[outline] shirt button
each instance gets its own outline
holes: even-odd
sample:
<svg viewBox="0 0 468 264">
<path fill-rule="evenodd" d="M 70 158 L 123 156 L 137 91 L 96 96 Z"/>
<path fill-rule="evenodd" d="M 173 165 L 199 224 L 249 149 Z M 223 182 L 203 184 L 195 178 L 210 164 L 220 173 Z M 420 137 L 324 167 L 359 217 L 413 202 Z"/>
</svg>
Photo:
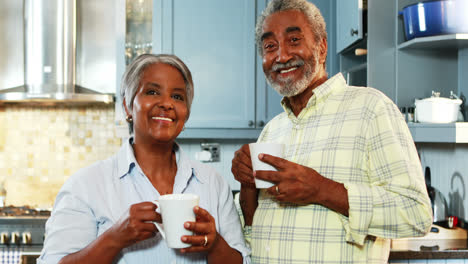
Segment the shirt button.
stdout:
<svg viewBox="0 0 468 264">
<path fill-rule="evenodd" d="M 265 245 L 265 251 L 269 252 L 270 251 L 270 247 L 267 243 L 267 245 Z"/>
</svg>

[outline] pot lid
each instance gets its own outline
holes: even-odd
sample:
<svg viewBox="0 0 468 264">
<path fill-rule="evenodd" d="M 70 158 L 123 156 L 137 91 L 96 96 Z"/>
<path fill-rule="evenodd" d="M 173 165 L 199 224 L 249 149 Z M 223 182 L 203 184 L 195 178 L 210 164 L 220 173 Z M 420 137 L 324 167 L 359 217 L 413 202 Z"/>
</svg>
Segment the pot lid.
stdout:
<svg viewBox="0 0 468 264">
<path fill-rule="evenodd" d="M 451 91 L 451 98 L 440 97 L 440 92 L 436 92 L 432 91 L 432 95 L 431 97 L 420 100 L 417 101 L 421 101 L 437 103 L 454 104 L 460 105 L 462 104 L 462 100 L 460 99 Z"/>
</svg>

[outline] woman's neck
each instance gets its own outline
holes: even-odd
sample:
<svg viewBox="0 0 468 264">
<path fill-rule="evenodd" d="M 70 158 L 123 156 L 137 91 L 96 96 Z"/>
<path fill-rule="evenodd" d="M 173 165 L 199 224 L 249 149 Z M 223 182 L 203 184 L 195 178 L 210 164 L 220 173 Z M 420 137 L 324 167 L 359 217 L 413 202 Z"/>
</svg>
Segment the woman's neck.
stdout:
<svg viewBox="0 0 468 264">
<path fill-rule="evenodd" d="M 174 142 L 159 144 L 141 144 L 134 142 L 133 147 L 135 158 L 143 172 L 161 195 L 169 193 L 172 193 L 174 182 L 177 171 L 177 166 L 175 154 L 173 150 Z"/>
</svg>

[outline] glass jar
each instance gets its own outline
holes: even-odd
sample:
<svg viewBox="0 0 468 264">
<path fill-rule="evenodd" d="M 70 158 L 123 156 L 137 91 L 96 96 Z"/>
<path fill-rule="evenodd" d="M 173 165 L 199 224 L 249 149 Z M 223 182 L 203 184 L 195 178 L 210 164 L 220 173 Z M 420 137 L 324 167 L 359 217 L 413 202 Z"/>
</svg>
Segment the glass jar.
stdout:
<svg viewBox="0 0 468 264">
<path fill-rule="evenodd" d="M 126 29 L 125 52 L 126 63 L 127 65 L 136 57 L 143 54 L 152 52 L 152 32 L 153 0 L 126 0 Z"/>
</svg>

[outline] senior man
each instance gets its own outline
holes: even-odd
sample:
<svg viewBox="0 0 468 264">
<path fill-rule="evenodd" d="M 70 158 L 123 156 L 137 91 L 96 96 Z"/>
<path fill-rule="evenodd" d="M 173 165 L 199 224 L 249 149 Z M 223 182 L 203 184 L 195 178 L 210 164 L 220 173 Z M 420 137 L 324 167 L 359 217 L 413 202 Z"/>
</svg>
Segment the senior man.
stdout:
<svg viewBox="0 0 468 264">
<path fill-rule="evenodd" d="M 325 22 L 316 6 L 304 0 L 272 0 L 257 21 L 256 40 L 263 62 L 263 69 L 269 84 L 284 97 L 281 103 L 285 111 L 266 124 L 257 142 L 275 142 L 285 144 L 284 158 L 280 158 L 264 154 L 258 155 L 261 160 L 274 166 L 278 171 L 252 171 L 250 155 L 248 145 L 243 145 L 235 154 L 232 164 L 232 173 L 241 184 L 240 205 L 242 210 L 246 236 L 252 248 L 252 262 L 260 263 L 387 263 L 391 238 L 422 236 L 428 232 L 432 221 L 431 208 L 424 181 L 421 166 L 412 138 L 399 110 L 391 100 L 373 88 L 348 86 L 340 73 L 328 79 L 325 67 L 327 51 L 327 38 Z M 253 177 L 271 181 L 276 185 L 266 190 L 255 189 Z"/>
</svg>

